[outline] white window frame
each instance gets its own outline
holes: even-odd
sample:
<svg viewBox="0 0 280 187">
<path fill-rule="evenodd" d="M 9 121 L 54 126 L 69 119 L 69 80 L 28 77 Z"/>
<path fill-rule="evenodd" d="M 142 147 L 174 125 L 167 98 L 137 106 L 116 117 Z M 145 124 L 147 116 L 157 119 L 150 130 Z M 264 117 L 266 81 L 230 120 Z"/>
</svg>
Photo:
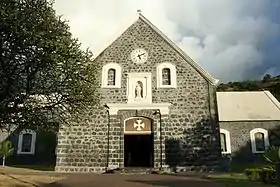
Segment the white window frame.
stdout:
<svg viewBox="0 0 280 187">
<path fill-rule="evenodd" d="M 18 145 L 17 154 L 32 154 L 32 156 L 35 152 L 36 135 L 36 132 L 30 129 L 25 129 L 21 131 L 18 138 Z M 22 151 L 23 135 L 25 134 L 30 134 L 32 135 L 31 146 L 30 152 L 24 152 Z"/>
<path fill-rule="evenodd" d="M 264 135 L 264 140 L 265 148 L 266 150 L 269 146 L 269 142 L 268 131 L 264 129 L 260 128 L 256 128 L 250 131 L 250 137 L 251 143 L 252 153 L 263 153 L 266 151 L 257 151 L 256 149 L 255 134 L 258 133 L 263 133 Z"/>
<path fill-rule="evenodd" d="M 231 147 L 230 132 L 229 131 L 224 129 L 220 129 L 220 135 L 221 133 L 225 134 L 225 136 L 226 140 L 225 138 L 226 143 L 225 141 L 226 145 L 226 150 L 228 151 L 222 151 L 222 154 L 231 154 Z"/>
<path fill-rule="evenodd" d="M 157 66 L 157 87 L 160 88 L 176 88 L 177 86 L 177 81 L 176 68 L 173 64 L 169 63 L 162 63 Z M 163 85 L 162 82 L 163 81 L 162 78 L 162 71 L 164 68 L 168 68 L 170 69 L 170 73 L 171 83 L 170 85 Z"/>
<path fill-rule="evenodd" d="M 102 83 L 101 87 L 104 88 L 121 88 L 121 66 L 119 64 L 115 63 L 109 63 L 105 65 L 104 65 L 102 69 Z M 108 85 L 108 73 L 109 69 L 115 69 L 115 85 Z"/>
</svg>

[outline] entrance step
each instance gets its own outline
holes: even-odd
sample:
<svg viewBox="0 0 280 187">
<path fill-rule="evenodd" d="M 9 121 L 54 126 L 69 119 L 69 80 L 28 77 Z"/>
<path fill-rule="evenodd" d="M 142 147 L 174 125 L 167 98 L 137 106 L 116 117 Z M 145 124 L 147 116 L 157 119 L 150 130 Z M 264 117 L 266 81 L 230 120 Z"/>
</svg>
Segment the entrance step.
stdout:
<svg viewBox="0 0 280 187">
<path fill-rule="evenodd" d="M 132 174 L 149 174 L 153 173 L 154 168 L 153 170 L 153 168 L 139 167 L 127 167 L 120 170 L 121 175 L 122 174 L 129 174 L 127 175 Z"/>
</svg>

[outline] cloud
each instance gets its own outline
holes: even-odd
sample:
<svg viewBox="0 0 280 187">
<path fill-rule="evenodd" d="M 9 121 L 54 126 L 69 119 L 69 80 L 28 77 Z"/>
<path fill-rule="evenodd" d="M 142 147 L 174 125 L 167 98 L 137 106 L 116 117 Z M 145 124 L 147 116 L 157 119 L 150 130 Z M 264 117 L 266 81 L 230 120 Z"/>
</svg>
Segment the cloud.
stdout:
<svg viewBox="0 0 280 187">
<path fill-rule="evenodd" d="M 178 0 L 174 1 L 166 0 L 143 0 L 139 1 L 133 0 L 117 0 L 119 1 L 105 0 L 101 1 L 95 0 L 82 0 L 76 1 L 60 0 L 56 0 L 55 7 L 58 14 L 63 15 L 69 22 L 73 35 L 79 39 L 82 43 L 84 48 L 89 47 L 93 52 L 98 51 L 103 45 L 119 28 L 128 18 L 135 15 L 137 9 L 141 9 L 144 15 L 180 47 L 191 57 L 198 62 L 215 77 L 223 81 L 228 81 L 261 78 L 265 73 L 280 74 L 280 65 L 279 61 L 280 53 L 280 6 L 277 0 L 214 0 L 210 1 L 198 0 Z"/>
</svg>

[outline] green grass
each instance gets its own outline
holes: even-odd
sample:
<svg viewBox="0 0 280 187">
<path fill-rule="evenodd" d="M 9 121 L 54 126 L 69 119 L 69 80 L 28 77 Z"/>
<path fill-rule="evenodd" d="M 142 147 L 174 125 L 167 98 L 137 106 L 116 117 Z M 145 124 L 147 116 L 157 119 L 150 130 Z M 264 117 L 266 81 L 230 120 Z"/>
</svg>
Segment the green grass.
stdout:
<svg viewBox="0 0 280 187">
<path fill-rule="evenodd" d="M 241 174 L 212 174 L 207 177 L 207 178 L 220 184 L 221 184 L 226 187 L 276 187 L 275 185 L 271 185 L 260 183 L 262 182 L 257 182 L 249 181 L 246 177 L 245 175 Z"/>
<path fill-rule="evenodd" d="M 273 166 L 274 168 L 274 165 L 267 163 L 258 163 L 244 164 L 240 164 L 232 163 L 230 167 L 230 171 L 233 172 L 237 172 L 239 173 L 244 172 L 245 169 L 252 168 L 260 168 L 269 166 Z"/>
</svg>

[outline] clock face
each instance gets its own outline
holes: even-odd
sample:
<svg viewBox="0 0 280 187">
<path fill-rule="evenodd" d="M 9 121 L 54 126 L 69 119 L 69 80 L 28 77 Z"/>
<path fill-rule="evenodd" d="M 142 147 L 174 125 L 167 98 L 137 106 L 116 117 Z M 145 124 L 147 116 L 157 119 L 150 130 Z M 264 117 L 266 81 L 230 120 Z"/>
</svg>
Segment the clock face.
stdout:
<svg viewBox="0 0 280 187">
<path fill-rule="evenodd" d="M 144 63 L 146 62 L 148 58 L 148 54 L 146 50 L 139 48 L 140 49 L 136 49 L 131 52 L 131 58 L 134 63 Z"/>
</svg>

